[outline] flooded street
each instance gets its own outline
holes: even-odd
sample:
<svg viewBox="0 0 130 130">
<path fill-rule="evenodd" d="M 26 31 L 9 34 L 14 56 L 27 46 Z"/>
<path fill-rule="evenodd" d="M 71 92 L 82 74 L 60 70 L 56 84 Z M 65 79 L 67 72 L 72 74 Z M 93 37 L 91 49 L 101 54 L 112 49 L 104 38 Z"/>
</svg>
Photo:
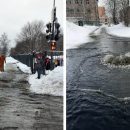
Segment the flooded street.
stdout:
<svg viewBox="0 0 130 130">
<path fill-rule="evenodd" d="M 67 130 L 129 130 L 130 128 L 130 73 L 130 69 L 126 68 L 116 68 L 107 66 L 102 63 L 104 56 L 112 54 L 115 55 L 119 55 L 124 54 L 130 52 L 130 39 L 116 38 L 108 35 L 103 32 L 100 36 L 94 37 L 94 42 L 84 44 L 78 48 L 74 49 L 67 50 L 67 125 Z"/>
<path fill-rule="evenodd" d="M 33 93 L 30 92 L 29 87 L 30 87 L 26 80 L 21 80 L 27 78 L 27 75 L 19 72 L 15 73 L 12 73 L 6 74 L 8 80 L 4 79 L 3 78 L 0 82 L 0 130 L 62 130 L 63 128 L 63 97 L 59 97 L 46 95 L 42 95 Z M 13 81 L 9 78 L 12 77 Z"/>
</svg>

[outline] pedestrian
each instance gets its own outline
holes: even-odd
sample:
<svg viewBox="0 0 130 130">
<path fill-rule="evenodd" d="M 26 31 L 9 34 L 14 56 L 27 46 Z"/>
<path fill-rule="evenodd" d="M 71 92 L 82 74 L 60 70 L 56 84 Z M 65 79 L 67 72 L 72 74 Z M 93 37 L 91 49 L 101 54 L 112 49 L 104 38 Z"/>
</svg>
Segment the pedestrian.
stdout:
<svg viewBox="0 0 130 130">
<path fill-rule="evenodd" d="M 61 66 L 63 66 L 63 57 L 61 57 L 61 62 L 60 60 L 61 64 L 60 62 Z"/>
<path fill-rule="evenodd" d="M 35 74 L 36 72 L 36 53 L 37 52 L 33 51 L 32 56 L 32 64 L 31 68 L 32 74 Z"/>
<path fill-rule="evenodd" d="M 37 54 L 36 62 L 36 66 L 37 74 L 38 74 L 37 78 L 40 79 L 42 72 L 43 67 L 42 69 L 43 65 L 43 63 L 41 54 L 39 54 L 41 53 Z"/>
<path fill-rule="evenodd" d="M 6 63 L 6 57 L 4 55 L 0 55 L 0 71 L 3 72 L 4 72 L 4 63 Z"/>
<path fill-rule="evenodd" d="M 45 64 L 46 70 L 50 70 L 50 59 L 47 57 L 45 60 Z"/>
<path fill-rule="evenodd" d="M 55 59 L 54 62 L 56 68 L 58 65 L 58 59 Z"/>
<path fill-rule="evenodd" d="M 46 70 L 45 64 L 45 60 L 46 54 L 44 52 L 42 55 L 42 69 L 43 75 L 46 75 L 45 68 Z"/>
</svg>

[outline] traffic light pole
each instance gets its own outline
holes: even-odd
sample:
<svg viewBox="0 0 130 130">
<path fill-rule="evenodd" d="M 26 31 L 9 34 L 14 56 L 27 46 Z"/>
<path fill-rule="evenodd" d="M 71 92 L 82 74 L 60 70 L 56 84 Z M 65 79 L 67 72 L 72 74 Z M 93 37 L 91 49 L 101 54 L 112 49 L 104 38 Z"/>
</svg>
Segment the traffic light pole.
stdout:
<svg viewBox="0 0 130 130">
<path fill-rule="evenodd" d="M 51 54 L 51 60 L 50 63 L 51 61 L 50 68 L 52 71 L 54 68 L 53 57 L 53 53 L 55 52 L 53 52 L 56 48 L 56 42 L 59 38 L 59 33 L 60 33 L 59 29 L 60 25 L 57 21 L 56 12 L 55 0 L 54 0 L 52 12 L 52 19 L 51 23 L 49 23 L 45 26 L 47 26 L 46 34 L 47 32 L 46 39 L 47 39 L 49 43 L 51 48 L 50 47 L 51 52 L 50 56 Z"/>
<path fill-rule="evenodd" d="M 52 32 L 51 43 L 53 39 L 54 41 L 55 39 L 55 33 L 54 35 L 55 31 L 54 29 L 56 17 L 56 13 L 55 0 L 54 0 L 53 11 L 53 15 L 52 28 Z M 51 50 L 51 70 L 55 69 L 54 68 L 53 57 L 53 50 Z"/>
</svg>

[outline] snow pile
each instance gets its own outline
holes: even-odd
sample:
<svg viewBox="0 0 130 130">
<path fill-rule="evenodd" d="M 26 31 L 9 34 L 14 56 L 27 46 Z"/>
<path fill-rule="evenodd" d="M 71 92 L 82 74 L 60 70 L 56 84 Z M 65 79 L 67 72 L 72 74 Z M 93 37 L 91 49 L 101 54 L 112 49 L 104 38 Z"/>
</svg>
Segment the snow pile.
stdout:
<svg viewBox="0 0 130 130">
<path fill-rule="evenodd" d="M 123 37 L 130 38 L 130 27 L 126 27 L 122 24 L 124 23 L 121 23 L 117 25 L 113 25 L 112 27 L 106 27 L 107 32 L 108 34 L 120 37 Z"/>
<path fill-rule="evenodd" d="M 7 57 L 6 59 L 6 63 L 4 67 L 5 69 L 5 71 L 18 71 L 19 68 L 22 72 L 27 73 L 31 73 L 30 67 L 29 67 L 26 65 L 18 61 L 11 57 Z"/>
<path fill-rule="evenodd" d="M 53 71 L 49 71 L 49 74 L 45 76 L 41 76 L 41 79 L 35 79 L 37 78 L 37 74 L 31 75 L 29 77 L 29 82 L 31 85 L 30 90 L 33 92 L 40 94 L 44 94 L 58 96 L 63 96 L 63 67 L 59 67 L 55 68 Z"/>
<path fill-rule="evenodd" d="M 103 59 L 104 62 L 107 63 L 112 63 L 113 58 L 114 60 L 114 55 L 106 55 Z"/>
<path fill-rule="evenodd" d="M 102 63 L 109 66 L 109 67 L 120 68 L 130 68 L 130 53 L 128 53 L 121 55 L 117 55 L 115 56 L 111 54 L 112 55 L 109 54 L 104 57 L 102 61 Z"/>
<path fill-rule="evenodd" d="M 99 27 L 95 26 L 87 26 L 87 25 L 82 27 L 77 25 L 73 23 L 67 22 L 67 30 L 66 28 L 67 40 L 66 39 L 67 46 L 66 44 L 67 49 L 74 48 L 75 48 L 82 44 L 92 41 L 92 40 L 89 36 L 90 32 L 91 33 Z"/>
<path fill-rule="evenodd" d="M 126 57 L 130 57 L 130 52 L 129 52 L 125 54 Z"/>
<path fill-rule="evenodd" d="M 48 71 L 46 76 L 41 75 L 41 79 L 37 79 L 37 73 L 32 75 L 28 75 L 30 76 L 27 78 L 31 86 L 30 85 L 30 90 L 33 92 L 40 94 L 45 94 L 57 96 L 63 96 L 63 67 L 58 67 L 56 68 L 52 71 Z M 26 65 L 18 61 L 11 57 L 7 57 L 6 59 L 5 70 L 7 72 L 14 71 L 18 71 L 20 69 L 22 72 L 27 73 L 31 73 L 30 69 L 31 68 Z"/>
</svg>

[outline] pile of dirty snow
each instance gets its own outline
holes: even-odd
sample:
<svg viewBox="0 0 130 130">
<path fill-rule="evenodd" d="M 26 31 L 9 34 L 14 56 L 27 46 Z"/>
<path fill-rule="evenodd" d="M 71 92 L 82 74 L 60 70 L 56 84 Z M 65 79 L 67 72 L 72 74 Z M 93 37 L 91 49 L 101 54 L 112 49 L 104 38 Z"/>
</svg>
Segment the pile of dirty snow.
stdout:
<svg viewBox="0 0 130 130">
<path fill-rule="evenodd" d="M 112 27 L 106 27 L 107 33 L 114 36 L 123 37 L 130 38 L 130 27 L 123 26 L 125 25 L 123 23 L 119 23 L 121 24 L 110 26 Z"/>
<path fill-rule="evenodd" d="M 7 57 L 6 60 L 6 64 L 4 65 L 5 71 L 18 71 L 20 69 L 22 72 L 27 73 L 31 73 L 30 67 L 29 67 L 26 65 L 18 61 L 11 57 Z"/>
<path fill-rule="evenodd" d="M 35 92 L 33 93 L 44 94 L 58 96 L 63 96 L 63 66 L 61 67 L 56 67 L 53 71 L 49 71 L 45 72 L 48 74 L 45 76 L 41 75 L 41 79 L 37 79 L 37 73 L 35 74 L 30 74 L 28 78 L 27 78 L 30 85 L 30 91 Z M 20 69 L 22 72 L 27 73 L 31 73 L 30 69 L 31 68 L 26 65 L 18 61 L 11 57 L 7 57 L 6 59 L 5 70 L 7 72 L 14 71 L 18 71 Z"/>
<path fill-rule="evenodd" d="M 106 54 L 108 55 L 104 56 L 103 61 L 102 59 L 103 64 L 109 65 L 110 67 L 114 67 L 118 68 L 116 67 L 121 68 L 129 68 L 130 66 L 130 54 L 128 51 L 128 53 L 120 55 Z"/>
<path fill-rule="evenodd" d="M 65 37 L 67 37 L 66 44 L 67 42 L 66 48 L 68 49 L 75 48 L 82 44 L 92 41 L 92 40 L 89 36 L 90 32 L 91 33 L 99 27 L 95 26 L 90 26 L 86 25 L 82 27 L 70 22 L 67 22 L 67 26 L 66 31 L 67 36 Z"/>
<path fill-rule="evenodd" d="M 52 71 L 46 72 L 49 73 L 45 76 L 42 75 L 40 79 L 37 79 L 37 73 L 33 75 L 30 75 L 29 78 L 29 82 L 31 86 L 30 89 L 31 91 L 39 94 L 44 94 L 58 96 L 63 96 L 63 67 L 58 67 L 56 68 Z"/>
</svg>

